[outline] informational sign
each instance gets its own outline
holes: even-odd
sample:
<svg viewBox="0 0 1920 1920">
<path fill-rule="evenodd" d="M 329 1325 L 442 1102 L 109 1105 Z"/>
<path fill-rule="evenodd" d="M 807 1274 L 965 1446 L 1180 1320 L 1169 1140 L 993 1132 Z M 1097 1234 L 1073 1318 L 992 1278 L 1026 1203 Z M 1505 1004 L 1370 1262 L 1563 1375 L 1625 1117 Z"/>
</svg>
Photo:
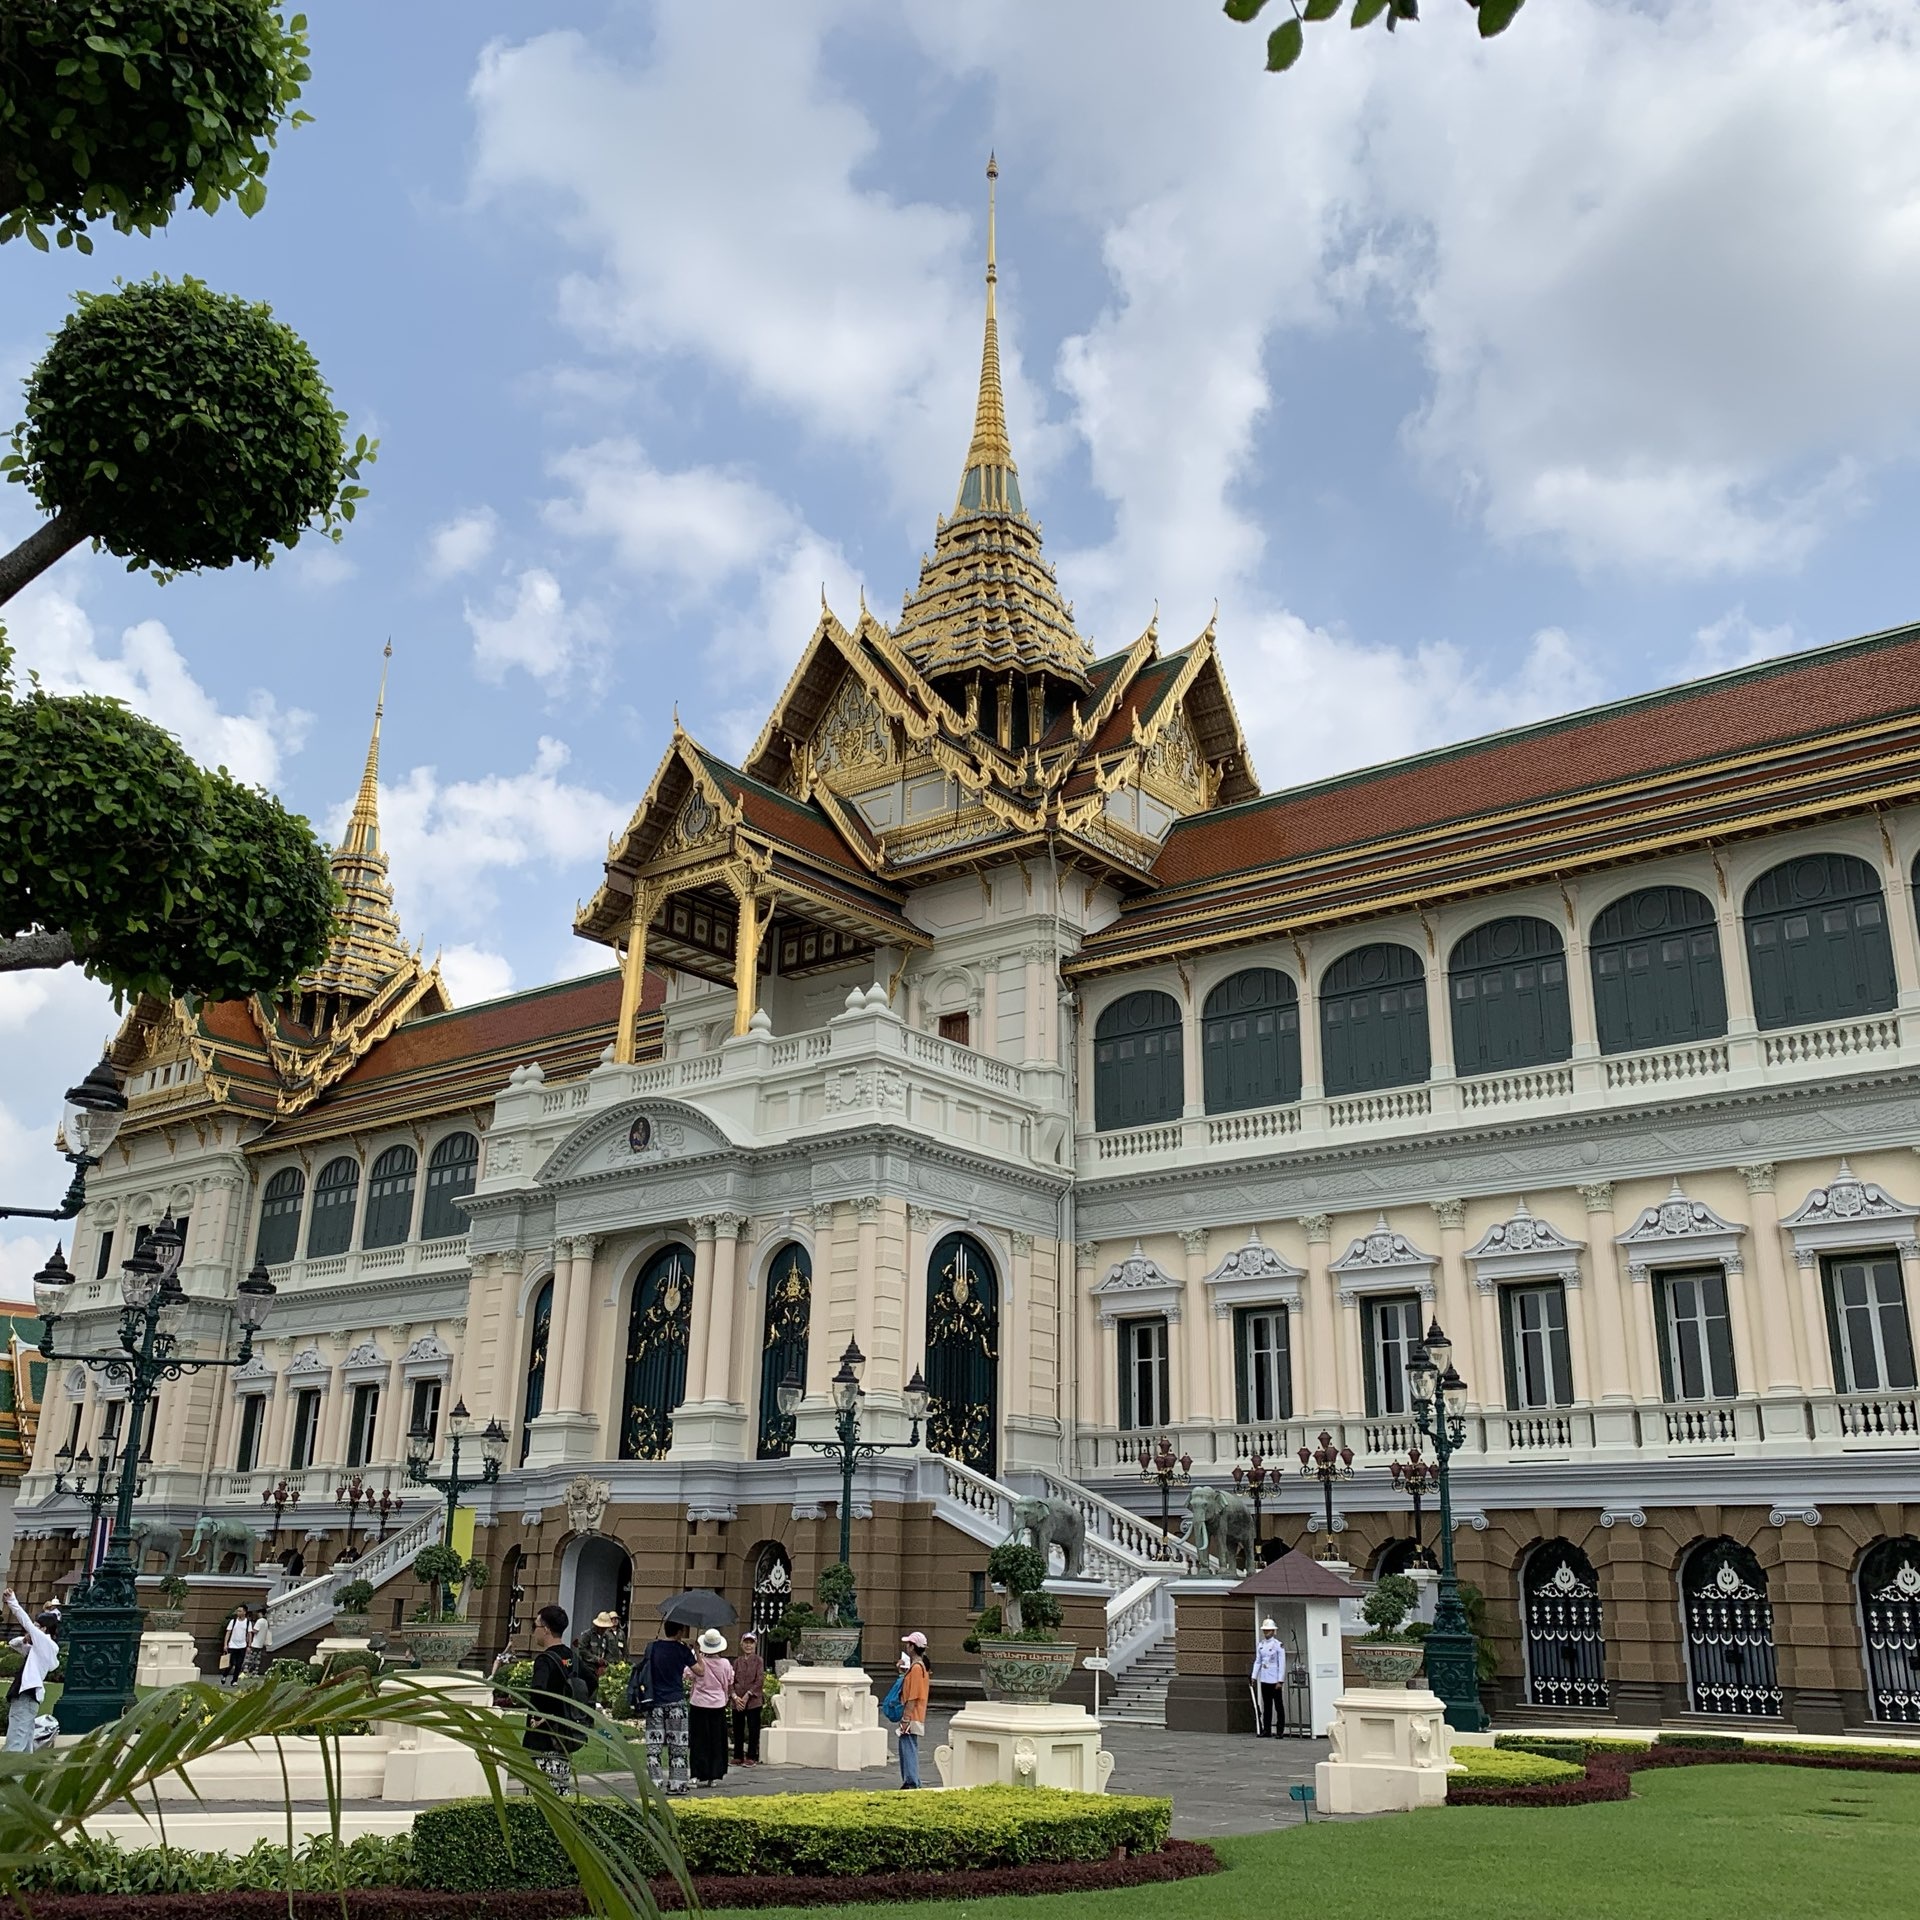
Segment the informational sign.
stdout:
<svg viewBox="0 0 1920 1920">
<path fill-rule="evenodd" d="M 1099 1655 L 1088 1655 L 1083 1658 L 1081 1663 L 1084 1669 L 1093 1672 L 1100 1673 L 1110 1671 L 1110 1662 L 1106 1657 Z"/>
</svg>

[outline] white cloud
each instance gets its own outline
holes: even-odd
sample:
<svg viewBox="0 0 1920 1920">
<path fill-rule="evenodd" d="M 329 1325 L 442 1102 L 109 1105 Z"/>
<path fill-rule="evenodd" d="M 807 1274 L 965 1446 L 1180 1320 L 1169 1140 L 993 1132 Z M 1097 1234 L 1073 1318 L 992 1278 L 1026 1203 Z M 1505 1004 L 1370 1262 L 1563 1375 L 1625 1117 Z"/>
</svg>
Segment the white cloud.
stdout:
<svg viewBox="0 0 1920 1920">
<path fill-rule="evenodd" d="M 1799 643 L 1790 622 L 1764 628 L 1753 623 L 1742 606 L 1733 608 L 1718 619 L 1697 629 L 1678 678 L 1689 679 L 1728 671 L 1793 650 Z"/>
<path fill-rule="evenodd" d="M 426 564 L 427 577 L 434 580 L 445 580 L 473 570 L 483 563 L 493 551 L 498 535 L 498 517 L 491 507 L 483 506 L 459 514 L 436 527 L 429 537 Z"/>
<path fill-rule="evenodd" d="M 498 685 L 516 667 L 556 689 L 564 684 L 581 661 L 596 648 L 605 631 L 598 613 L 592 607 L 570 607 L 558 580 L 544 567 L 528 567 L 496 595 L 489 609 L 466 603 L 463 614 L 473 637 L 475 669 L 483 679 Z"/>
<path fill-rule="evenodd" d="M 503 955 L 471 943 L 446 947 L 439 955 L 440 971 L 457 1008 L 479 1001 L 496 998 L 510 992 L 515 982 L 514 968 Z"/>
<path fill-rule="evenodd" d="M 114 696 L 177 735 L 189 752 L 207 765 L 225 765 L 237 778 L 270 787 L 276 783 L 285 757 L 301 750 L 313 716 L 297 708 L 283 708 L 263 689 L 250 693 L 244 713 L 226 712 L 193 676 L 167 628 L 155 619 L 124 629 L 117 654 L 106 650 L 82 604 L 62 587 L 43 583 L 30 589 L 8 607 L 8 627 L 22 669 L 37 670 L 43 685 L 54 693 L 90 692 Z"/>
<path fill-rule="evenodd" d="M 296 552 L 292 563 L 296 577 L 303 586 L 322 591 L 344 584 L 358 576 L 358 564 L 333 543 L 317 535 L 311 535 L 302 541 Z"/>
</svg>

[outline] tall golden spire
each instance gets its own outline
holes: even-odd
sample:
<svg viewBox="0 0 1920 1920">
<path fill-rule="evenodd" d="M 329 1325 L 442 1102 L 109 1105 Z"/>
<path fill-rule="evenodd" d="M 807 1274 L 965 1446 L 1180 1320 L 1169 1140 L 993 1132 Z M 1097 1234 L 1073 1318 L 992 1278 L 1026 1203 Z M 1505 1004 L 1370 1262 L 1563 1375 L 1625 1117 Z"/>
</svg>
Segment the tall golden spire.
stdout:
<svg viewBox="0 0 1920 1920">
<path fill-rule="evenodd" d="M 990 154 L 987 170 L 989 189 L 985 286 L 985 327 L 976 417 L 956 510 L 1023 511 L 1015 464 L 1006 424 L 998 339 L 995 184 L 998 172 L 996 159 Z"/>
</svg>

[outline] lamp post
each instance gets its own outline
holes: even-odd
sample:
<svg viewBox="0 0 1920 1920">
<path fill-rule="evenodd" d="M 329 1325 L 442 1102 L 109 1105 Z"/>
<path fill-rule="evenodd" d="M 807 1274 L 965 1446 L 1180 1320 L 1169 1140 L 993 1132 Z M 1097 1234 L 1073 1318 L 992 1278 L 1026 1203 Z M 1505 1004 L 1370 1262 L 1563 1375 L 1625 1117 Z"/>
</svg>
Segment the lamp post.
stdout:
<svg viewBox="0 0 1920 1920">
<path fill-rule="evenodd" d="M 809 1440 L 806 1444 L 839 1463 L 842 1487 L 839 1508 L 839 1561 L 851 1571 L 851 1530 L 853 1479 L 857 1464 L 887 1451 L 919 1448 L 921 1423 L 926 1415 L 930 1391 L 918 1367 L 903 1392 L 904 1405 L 912 1423 L 908 1441 L 886 1442 L 861 1438 L 860 1404 L 864 1394 L 859 1375 L 867 1360 L 851 1339 L 829 1384 L 835 1410 L 835 1438 L 829 1441 Z M 782 1417 L 793 1418 L 804 1396 L 804 1383 L 792 1361 L 775 1393 Z M 844 1625 L 859 1626 L 857 1593 L 850 1588 L 845 1605 Z"/>
<path fill-rule="evenodd" d="M 114 1494 L 114 1477 L 119 1465 L 112 1440 L 105 1440 L 97 1463 L 86 1447 L 75 1457 L 70 1444 L 64 1445 L 55 1456 L 54 1493 L 79 1499 L 89 1507 L 90 1519 L 81 1573 L 72 1601 L 81 1600 L 91 1584 L 93 1551 L 99 1535 L 100 1516 Z M 144 1494 L 145 1480 L 136 1481 L 135 1499 Z M 86 1485 L 91 1470 L 92 1486 Z"/>
<path fill-rule="evenodd" d="M 1433 1627 L 1425 1642 L 1427 1682 L 1444 1704 L 1446 1721 L 1458 1731 L 1483 1731 L 1487 1719 L 1480 1701 L 1476 1645 L 1459 1598 L 1452 1539 L 1450 1459 L 1464 1442 L 1464 1410 L 1469 1388 L 1452 1365 L 1452 1345 L 1435 1319 L 1408 1364 L 1414 1411 L 1419 1430 L 1431 1441 L 1436 1456 L 1440 1507 L 1440 1580 Z"/>
<path fill-rule="evenodd" d="M 1423 1544 L 1423 1500 L 1439 1486 L 1438 1472 L 1433 1462 L 1426 1459 L 1416 1441 L 1404 1458 L 1396 1458 L 1389 1462 L 1389 1472 L 1394 1488 L 1409 1497 L 1413 1507 L 1415 1560 L 1416 1565 L 1429 1565 L 1432 1561 Z"/>
<path fill-rule="evenodd" d="M 430 1473 L 433 1436 L 423 1419 L 408 1432 L 408 1479 L 411 1484 L 431 1487 L 443 1493 L 448 1507 L 442 1543 L 451 1545 L 455 1515 L 463 1492 L 498 1480 L 509 1439 L 496 1418 L 477 1436 L 481 1460 L 479 1472 L 462 1475 L 461 1462 L 462 1442 L 473 1436 L 474 1421 L 462 1401 L 457 1402 L 446 1423 L 450 1442 L 448 1473 L 438 1477 Z"/>
<path fill-rule="evenodd" d="M 298 1507 L 301 1492 L 282 1478 L 275 1486 L 262 1493 L 263 1506 L 271 1507 L 273 1514 L 273 1525 L 268 1548 L 276 1544 L 286 1508 L 290 1506 Z"/>
<path fill-rule="evenodd" d="M 1190 1482 L 1192 1462 L 1190 1455 L 1183 1453 L 1175 1457 L 1171 1437 L 1162 1433 L 1151 1445 L 1142 1439 L 1137 1456 L 1142 1480 L 1160 1487 L 1163 1538 L 1171 1537 L 1170 1492 L 1175 1485 L 1186 1485 Z"/>
<path fill-rule="evenodd" d="M 349 1512 L 347 1551 L 349 1557 L 355 1553 L 355 1534 L 358 1510 L 364 1503 L 371 1508 L 373 1503 L 373 1490 L 365 1485 L 362 1475 L 357 1470 L 349 1480 L 340 1485 L 336 1494 L 336 1504 L 346 1506 Z"/>
<path fill-rule="evenodd" d="M 370 1514 L 377 1511 L 380 1519 L 376 1542 L 383 1541 L 389 1530 L 390 1515 L 401 1510 L 405 1504 L 404 1498 L 393 1493 L 390 1488 L 383 1488 L 376 1503 L 370 1496 L 368 1502 Z"/>
<path fill-rule="evenodd" d="M 1303 1445 L 1298 1451 L 1301 1474 L 1318 1479 L 1322 1487 L 1324 1507 L 1324 1526 L 1329 1546 L 1334 1533 L 1333 1489 L 1336 1482 L 1353 1478 L 1352 1449 L 1343 1446 L 1335 1448 L 1330 1431 L 1322 1429 L 1318 1435 L 1316 1448 L 1310 1450 Z"/>
<path fill-rule="evenodd" d="M 1245 1492 L 1251 1499 L 1254 1516 L 1253 1556 L 1257 1559 L 1262 1543 L 1262 1497 L 1267 1490 L 1277 1488 L 1280 1482 L 1280 1469 L 1265 1464 L 1261 1455 L 1256 1452 L 1251 1457 L 1249 1467 L 1243 1468 L 1236 1464 L 1231 1475 L 1236 1492 Z"/>
<path fill-rule="evenodd" d="M 66 1157 L 74 1169 L 66 1195 L 57 1209 L 0 1208 L 0 1218 L 12 1217 L 63 1220 L 75 1218 L 85 1205 L 86 1173 L 102 1161 L 123 1120 L 127 1104 L 109 1059 L 105 1056 L 79 1084 L 65 1093 L 62 1126 Z M 48 1268 L 64 1272 L 65 1261 L 57 1248 Z"/>
<path fill-rule="evenodd" d="M 85 1590 L 67 1613 L 65 1667 L 68 1678 L 55 1712 L 63 1733 L 81 1733 L 118 1717 L 131 1702 L 143 1613 L 137 1602 L 136 1568 L 131 1555 L 132 1506 L 140 1488 L 140 1437 L 159 1385 L 211 1367 L 239 1367 L 251 1359 L 254 1337 L 267 1317 L 276 1289 L 258 1263 L 236 1289 L 235 1309 L 242 1336 L 233 1358 L 185 1358 L 174 1329 L 188 1300 L 177 1277 L 185 1239 L 170 1215 L 124 1264 L 118 1352 L 70 1354 L 57 1351 L 57 1324 L 65 1313 L 73 1278 L 58 1250 L 34 1279 L 34 1303 L 45 1327 L 39 1349 L 48 1362 L 71 1359 L 127 1387 L 129 1439 L 120 1454 L 113 1528 L 107 1553 Z"/>
</svg>

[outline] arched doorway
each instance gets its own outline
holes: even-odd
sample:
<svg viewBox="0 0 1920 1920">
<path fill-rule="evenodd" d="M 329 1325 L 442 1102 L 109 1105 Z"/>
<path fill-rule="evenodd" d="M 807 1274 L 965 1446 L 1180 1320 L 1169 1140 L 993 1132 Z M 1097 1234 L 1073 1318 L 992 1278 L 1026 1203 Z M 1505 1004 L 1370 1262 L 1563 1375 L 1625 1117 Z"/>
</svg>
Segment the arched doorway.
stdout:
<svg viewBox="0 0 1920 1920">
<path fill-rule="evenodd" d="M 610 1610 L 619 1617 L 624 1645 L 631 1602 L 632 1562 L 627 1550 L 611 1537 L 595 1534 L 576 1537 L 563 1551 L 560 1584 L 560 1603 L 569 1616 L 569 1640 L 575 1640 L 592 1625 L 595 1614 Z"/>
<path fill-rule="evenodd" d="M 798 1242 L 781 1247 L 769 1264 L 762 1353 L 757 1456 L 763 1460 L 789 1457 L 795 1429 L 794 1417 L 781 1412 L 778 1400 L 779 1387 L 790 1371 L 804 1382 L 807 1368 L 811 1281 L 810 1255 Z"/>
<path fill-rule="evenodd" d="M 1528 1704 L 1598 1710 L 1608 1704 L 1602 1610 L 1596 1571 L 1587 1556 L 1568 1541 L 1557 1539 L 1540 1544 L 1528 1557 L 1522 1572 L 1523 1635 Z"/>
<path fill-rule="evenodd" d="M 625 1365 L 619 1451 L 622 1459 L 657 1459 L 665 1457 L 672 1443 L 672 1414 L 684 1397 L 691 1321 L 692 1255 L 683 1244 L 665 1246 L 647 1262 L 633 1288 Z"/>
<path fill-rule="evenodd" d="M 752 1586 L 750 1602 L 750 1623 L 762 1640 L 761 1653 L 771 1662 L 773 1655 L 770 1640 L 774 1629 L 792 1602 L 791 1559 L 781 1543 L 768 1541 L 756 1548 L 750 1560 Z"/>
<path fill-rule="evenodd" d="M 1901 1537 L 1879 1541 L 1862 1559 L 1857 1576 L 1868 1685 L 1869 1713 L 1876 1721 L 1920 1725 L 1920 1539 Z"/>
<path fill-rule="evenodd" d="M 1681 1581 L 1691 1706 L 1696 1712 L 1737 1717 L 1778 1716 L 1783 1700 L 1777 1677 L 1772 1615 L 1765 1574 L 1751 1550 L 1723 1537 L 1697 1545 L 1683 1564 Z"/>
<path fill-rule="evenodd" d="M 1376 1580 L 1395 1575 L 1407 1574 L 1422 1564 L 1416 1544 L 1409 1538 L 1402 1537 L 1388 1540 L 1375 1554 L 1371 1576 Z"/>
<path fill-rule="evenodd" d="M 949 1233 L 937 1243 L 930 1258 L 925 1371 L 929 1392 L 928 1447 L 991 1476 L 997 1468 L 998 1287 L 992 1262 L 979 1242 L 965 1233 Z"/>
</svg>

